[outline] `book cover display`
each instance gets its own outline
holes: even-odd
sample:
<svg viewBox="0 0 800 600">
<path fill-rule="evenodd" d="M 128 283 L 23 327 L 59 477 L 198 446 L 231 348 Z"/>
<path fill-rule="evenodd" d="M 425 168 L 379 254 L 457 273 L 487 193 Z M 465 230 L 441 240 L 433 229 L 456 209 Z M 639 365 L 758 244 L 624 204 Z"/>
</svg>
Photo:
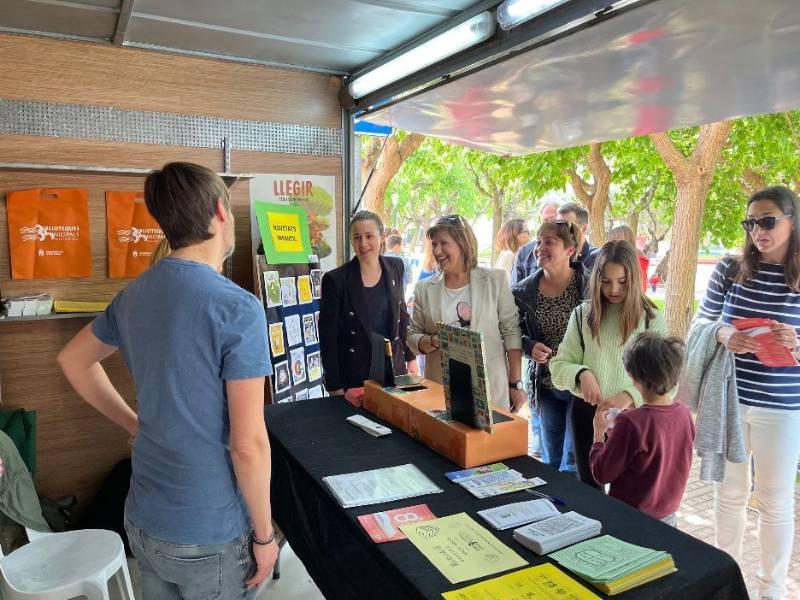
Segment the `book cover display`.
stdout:
<svg viewBox="0 0 800 600">
<path fill-rule="evenodd" d="M 492 427 L 492 415 L 490 391 L 485 365 L 485 349 L 482 334 L 465 328 L 441 324 L 438 333 L 441 343 L 442 374 L 446 406 L 449 415 L 454 419 L 491 433 Z"/>
</svg>

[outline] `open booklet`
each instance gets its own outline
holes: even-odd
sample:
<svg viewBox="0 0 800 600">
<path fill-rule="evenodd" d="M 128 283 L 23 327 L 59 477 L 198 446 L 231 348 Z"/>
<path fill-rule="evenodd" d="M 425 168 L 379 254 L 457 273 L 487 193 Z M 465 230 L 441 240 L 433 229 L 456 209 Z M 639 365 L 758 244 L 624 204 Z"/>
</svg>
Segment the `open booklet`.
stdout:
<svg viewBox="0 0 800 600">
<path fill-rule="evenodd" d="M 376 504 L 441 492 L 443 490 L 437 486 L 412 463 L 399 466 L 383 468 L 367 471 L 323 477 L 323 481 L 344 508 Z"/>
</svg>

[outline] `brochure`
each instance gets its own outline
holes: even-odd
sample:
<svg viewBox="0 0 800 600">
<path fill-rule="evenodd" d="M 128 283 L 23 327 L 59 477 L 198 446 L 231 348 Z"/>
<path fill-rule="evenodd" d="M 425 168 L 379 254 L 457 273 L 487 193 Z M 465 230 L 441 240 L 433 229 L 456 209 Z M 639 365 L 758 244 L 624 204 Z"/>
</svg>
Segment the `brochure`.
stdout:
<svg viewBox="0 0 800 600">
<path fill-rule="evenodd" d="M 526 479 L 522 474 L 515 470 L 510 469 L 500 471 L 492 472 L 459 482 L 460 485 L 474 496 L 478 498 L 486 498 L 544 485 L 546 482 L 538 477 L 530 480 Z"/>
<path fill-rule="evenodd" d="M 451 583 L 457 583 L 528 565 L 526 561 L 471 518 L 465 513 L 457 514 L 420 523 L 401 526 L 401 530 L 407 535 L 409 539 Z"/>
<path fill-rule="evenodd" d="M 743 318 L 732 320 L 732 324 L 739 330 L 761 342 L 762 349 L 755 354 L 759 361 L 766 366 L 775 367 L 791 367 L 799 365 L 791 349 L 776 342 L 770 328 L 772 321 L 765 318 Z"/>
<path fill-rule="evenodd" d="M 508 470 L 508 467 L 502 463 L 496 463 L 473 468 L 445 473 L 445 476 L 452 481 L 458 483 L 472 479 L 476 477 L 495 472 L 500 471 Z"/>
<path fill-rule="evenodd" d="M 400 526 L 437 518 L 425 503 L 413 506 L 360 516 L 356 517 L 375 543 L 381 543 L 399 540 L 407 538 L 399 528 Z"/>
<path fill-rule="evenodd" d="M 602 526 L 599 521 L 588 518 L 573 511 L 539 521 L 514 530 L 513 535 L 514 540 L 520 543 L 539 555 L 546 554 L 595 536 L 600 534 Z"/>
<path fill-rule="evenodd" d="M 437 486 L 412 463 L 399 466 L 384 468 L 367 471 L 323 477 L 323 481 L 344 508 L 388 502 L 442 492 L 442 489 Z"/>
<path fill-rule="evenodd" d="M 478 511 L 480 516 L 496 529 L 505 530 L 559 515 L 559 511 L 551 501 L 546 499 L 537 499 L 528 501 L 513 503 L 489 509 Z"/>
<path fill-rule="evenodd" d="M 599 600 L 601 599 L 552 564 L 548 563 L 514 572 L 457 590 L 441 594 L 444 600 Z"/>
</svg>

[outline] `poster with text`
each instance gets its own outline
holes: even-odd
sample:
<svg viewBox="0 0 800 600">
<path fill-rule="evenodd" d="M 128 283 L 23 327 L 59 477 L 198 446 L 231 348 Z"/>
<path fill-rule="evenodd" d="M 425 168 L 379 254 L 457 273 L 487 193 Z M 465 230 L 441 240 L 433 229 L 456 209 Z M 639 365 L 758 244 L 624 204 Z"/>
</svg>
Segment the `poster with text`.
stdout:
<svg viewBox="0 0 800 600">
<path fill-rule="evenodd" d="M 338 227 L 335 198 L 336 194 L 336 178 L 332 176 L 285 174 L 258 174 L 251 181 L 251 208 L 252 238 L 254 242 L 253 251 L 257 248 L 260 236 L 255 211 L 255 202 L 264 202 L 274 204 L 282 204 L 302 207 L 306 214 L 311 246 L 311 252 L 319 258 L 323 271 L 329 271 L 336 267 L 337 232 Z"/>
</svg>

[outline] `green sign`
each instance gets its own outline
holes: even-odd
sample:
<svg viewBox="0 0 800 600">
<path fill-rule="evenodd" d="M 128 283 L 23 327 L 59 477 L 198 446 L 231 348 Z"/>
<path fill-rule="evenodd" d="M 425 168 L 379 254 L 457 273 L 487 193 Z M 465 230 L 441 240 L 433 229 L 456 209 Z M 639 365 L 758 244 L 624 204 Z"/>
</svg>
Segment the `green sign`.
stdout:
<svg viewBox="0 0 800 600">
<path fill-rule="evenodd" d="M 271 204 L 255 201 L 255 210 L 266 258 L 267 264 L 281 264 L 308 263 L 312 252 L 306 211 L 302 206 Z"/>
</svg>

